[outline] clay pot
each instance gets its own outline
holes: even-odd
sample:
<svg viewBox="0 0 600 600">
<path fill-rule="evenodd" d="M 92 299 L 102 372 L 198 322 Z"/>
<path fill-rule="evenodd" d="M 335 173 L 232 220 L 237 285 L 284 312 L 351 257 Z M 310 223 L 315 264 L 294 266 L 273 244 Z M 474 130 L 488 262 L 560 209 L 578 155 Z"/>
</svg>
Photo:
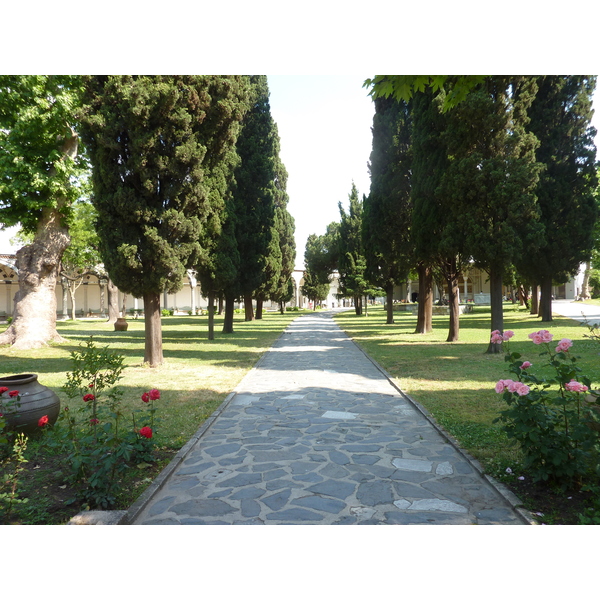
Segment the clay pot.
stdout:
<svg viewBox="0 0 600 600">
<path fill-rule="evenodd" d="M 47 416 L 50 424 L 55 424 L 60 411 L 60 399 L 52 390 L 38 382 L 38 376 L 34 374 L 21 374 L 0 378 L 0 387 L 7 387 L 8 391 L 0 395 L 0 411 L 4 416 L 8 427 L 19 432 L 32 433 L 38 429 L 38 422 L 41 417 Z M 20 402 L 10 405 L 9 401 L 14 400 L 8 396 L 11 390 L 17 390 L 20 394 Z"/>
<path fill-rule="evenodd" d="M 114 324 L 114 330 L 117 331 L 127 331 L 128 327 L 128 323 L 126 319 L 124 318 L 117 318 L 116 322 Z"/>
</svg>

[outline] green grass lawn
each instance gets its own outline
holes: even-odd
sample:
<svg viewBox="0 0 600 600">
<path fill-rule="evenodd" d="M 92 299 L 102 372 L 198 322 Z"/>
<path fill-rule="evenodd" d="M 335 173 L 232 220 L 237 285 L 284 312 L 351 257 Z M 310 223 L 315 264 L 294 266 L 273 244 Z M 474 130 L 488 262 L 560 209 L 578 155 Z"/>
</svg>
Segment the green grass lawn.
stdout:
<svg viewBox="0 0 600 600">
<path fill-rule="evenodd" d="M 393 377 L 398 386 L 429 411 L 438 423 L 460 442 L 461 446 L 482 463 L 488 473 L 499 477 L 507 467 L 516 468 L 520 460 L 519 451 L 506 437 L 500 425 L 492 422 L 506 405 L 494 390 L 495 383 L 500 379 L 511 378 L 503 354 L 491 355 L 486 353 L 490 332 L 490 307 L 475 307 L 474 313 L 460 316 L 460 342 L 446 343 L 449 317 L 445 316 L 433 316 L 433 332 L 425 335 L 413 333 L 416 326 L 416 315 L 400 312 L 395 314 L 395 324 L 386 326 L 383 308 L 369 309 L 369 316 L 356 316 L 353 312 L 341 313 L 335 317 L 340 326 Z M 510 329 L 516 333 L 509 346 L 535 365 L 531 368 L 539 375 L 551 372 L 535 368 L 546 363 L 539 355 L 540 349 L 526 336 L 533 331 L 548 329 L 557 342 L 564 337 L 572 339 L 574 343 L 571 353 L 582 358 L 578 364 L 594 382 L 600 379 L 599 345 L 582 337 L 588 330 L 574 321 L 559 316 L 550 323 L 543 323 L 524 308 L 507 303 L 505 307 L 505 330 Z"/>
</svg>

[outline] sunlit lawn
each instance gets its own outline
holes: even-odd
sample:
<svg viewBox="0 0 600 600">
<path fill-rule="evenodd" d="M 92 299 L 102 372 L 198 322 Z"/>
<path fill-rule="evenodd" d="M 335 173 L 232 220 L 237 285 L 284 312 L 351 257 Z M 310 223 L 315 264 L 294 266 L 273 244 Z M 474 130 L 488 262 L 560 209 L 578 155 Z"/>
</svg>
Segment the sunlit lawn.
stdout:
<svg viewBox="0 0 600 600">
<path fill-rule="evenodd" d="M 357 317 L 353 312 L 341 313 L 335 319 L 347 333 L 394 378 L 399 387 L 419 403 L 470 453 L 482 463 L 489 473 L 498 473 L 519 461 L 519 454 L 494 420 L 505 406 L 500 395 L 495 394 L 494 385 L 500 379 L 510 378 L 503 354 L 491 355 L 485 353 L 489 341 L 490 323 L 489 307 L 476 307 L 474 313 L 460 316 L 460 342 L 447 343 L 448 316 L 433 316 L 434 331 L 427 335 L 415 334 L 416 316 L 408 313 L 395 313 L 395 325 L 386 325 L 383 309 L 379 307 L 369 311 L 369 316 Z M 534 345 L 527 336 L 532 331 L 548 329 L 557 341 L 564 337 L 572 339 L 574 343 L 571 353 L 582 358 L 578 364 L 593 381 L 600 379 L 599 345 L 582 337 L 588 330 L 573 320 L 557 317 L 550 323 L 543 323 L 525 309 L 511 304 L 505 304 L 505 329 L 511 329 L 516 333 L 511 342 L 511 350 L 520 352 L 537 367 L 546 363 L 540 356 L 540 347 Z M 551 373 L 545 369 L 537 374 Z"/>
<path fill-rule="evenodd" d="M 267 312 L 260 321 L 245 322 L 242 315 L 235 315 L 234 334 L 221 334 L 222 319 L 216 316 L 215 341 L 207 340 L 207 316 L 166 317 L 162 319 L 164 365 L 157 368 L 144 367 L 144 319 L 129 320 L 128 332 L 118 332 L 104 321 L 67 321 L 57 323 L 58 332 L 66 339 L 66 343 L 36 350 L 20 351 L 0 346 L 0 376 L 23 373 L 36 373 L 40 382 L 59 394 L 63 406 L 75 407 L 79 400 L 68 401 L 61 388 L 66 381 L 66 374 L 71 368 L 70 353 L 91 336 L 99 347 L 105 346 L 124 355 L 126 365 L 120 385 L 125 392 L 124 407 L 132 409 L 141 407 L 140 395 L 152 387 L 161 390 L 161 399 L 156 405 L 161 424 L 156 428 L 159 442 L 170 447 L 181 447 L 216 408 L 277 338 L 290 321 L 298 316 L 298 312 L 275 313 Z"/>
</svg>

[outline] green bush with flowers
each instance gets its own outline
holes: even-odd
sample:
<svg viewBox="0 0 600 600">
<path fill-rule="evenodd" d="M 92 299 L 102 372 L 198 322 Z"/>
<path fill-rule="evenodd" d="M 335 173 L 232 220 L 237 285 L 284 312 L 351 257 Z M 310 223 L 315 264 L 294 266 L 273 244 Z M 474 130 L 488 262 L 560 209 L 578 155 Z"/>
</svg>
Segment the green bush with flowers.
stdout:
<svg viewBox="0 0 600 600">
<path fill-rule="evenodd" d="M 600 475 L 600 411 L 599 392 L 591 390 L 591 382 L 577 365 L 577 357 L 572 355 L 572 341 L 566 338 L 559 341 L 555 346 L 552 342 L 553 336 L 548 330 L 541 330 L 528 335 L 534 344 L 543 348 L 539 354 L 544 360 L 543 368 L 549 371 L 549 376 L 534 375 L 531 361 L 523 360 L 521 354 L 510 351 L 510 340 L 515 334 L 511 331 L 493 331 L 491 337 L 492 343 L 503 344 L 506 348 L 505 360 L 509 363 L 509 371 L 514 375 L 513 379 L 503 379 L 496 382 L 495 391 L 503 397 L 507 407 L 494 422 L 503 422 L 503 428 L 507 435 L 519 443 L 524 455 L 524 467 L 531 475 L 534 481 L 550 481 L 566 488 L 581 486 L 586 477 Z"/>
<path fill-rule="evenodd" d="M 122 408 L 123 391 L 116 386 L 124 367 L 122 355 L 105 348 L 97 348 L 91 337 L 80 351 L 72 352 L 73 370 L 67 374 L 67 382 L 63 388 L 69 399 L 80 399 L 79 408 L 72 410 L 65 406 L 54 427 L 40 419 L 39 426 L 46 431 L 45 443 L 49 448 L 66 456 L 70 471 L 67 481 L 78 493 L 71 501 L 81 501 L 91 508 L 109 508 L 115 504 L 120 478 L 131 465 L 142 465 L 154 461 L 154 445 L 155 401 L 160 399 L 160 393 L 156 388 L 142 394 L 140 408 L 126 415 Z"/>
</svg>

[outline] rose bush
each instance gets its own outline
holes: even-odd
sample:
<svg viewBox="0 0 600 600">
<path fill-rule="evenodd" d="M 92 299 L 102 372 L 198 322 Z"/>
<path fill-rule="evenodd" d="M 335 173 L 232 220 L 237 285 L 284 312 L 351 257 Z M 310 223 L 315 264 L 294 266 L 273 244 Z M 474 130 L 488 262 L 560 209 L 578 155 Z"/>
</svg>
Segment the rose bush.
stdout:
<svg viewBox="0 0 600 600">
<path fill-rule="evenodd" d="M 82 350 L 72 352 L 73 370 L 67 374 L 67 382 L 63 388 L 70 399 L 79 398 L 80 405 L 76 411 L 71 411 L 66 406 L 55 425 L 51 427 L 40 418 L 39 425 L 45 433 L 45 443 L 56 451 L 65 454 L 71 470 L 68 481 L 78 493 L 74 499 L 85 502 L 90 507 L 109 508 L 115 503 L 119 477 L 130 465 L 154 462 L 154 441 L 152 437 L 155 411 L 154 400 L 160 398 L 160 392 L 153 390 L 144 394 L 142 399 L 146 408 L 137 410 L 127 420 L 122 407 L 122 390 L 115 386 L 121 377 L 124 357 L 105 348 L 97 348 L 91 337 Z M 150 407 L 146 406 L 145 395 L 151 403 Z"/>
<path fill-rule="evenodd" d="M 555 348 L 551 347 L 553 336 L 547 329 L 528 334 L 534 344 L 543 347 L 540 357 L 545 357 L 553 375 L 549 377 L 538 377 L 532 373 L 532 362 L 520 360 L 522 355 L 507 348 L 514 332 L 492 332 L 492 343 L 506 344 L 506 360 L 515 379 L 502 379 L 495 384 L 495 392 L 501 395 L 508 406 L 495 421 L 504 423 L 503 429 L 509 437 L 519 442 L 524 454 L 524 466 L 530 473 L 534 481 L 550 480 L 566 487 L 581 484 L 584 476 L 600 474 L 600 408 L 598 391 L 591 391 L 591 382 L 576 364 L 578 358 L 571 355 L 572 341 L 566 338 L 561 340 Z"/>
</svg>

